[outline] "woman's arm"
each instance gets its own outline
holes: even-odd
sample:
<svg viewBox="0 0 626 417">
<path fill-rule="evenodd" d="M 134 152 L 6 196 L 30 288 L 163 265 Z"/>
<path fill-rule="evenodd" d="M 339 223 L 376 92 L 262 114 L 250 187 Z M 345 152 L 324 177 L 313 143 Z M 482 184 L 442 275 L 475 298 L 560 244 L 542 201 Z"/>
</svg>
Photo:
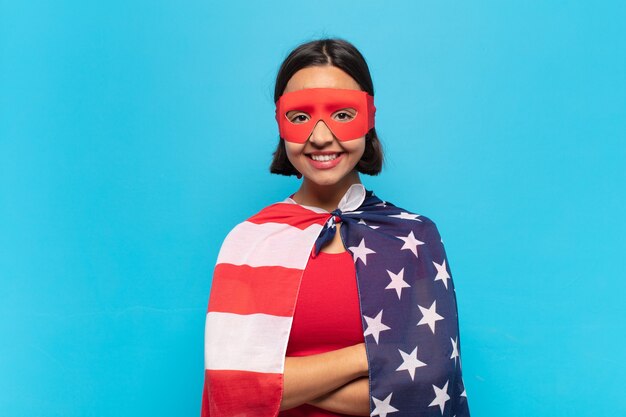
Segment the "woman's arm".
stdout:
<svg viewBox="0 0 626 417">
<path fill-rule="evenodd" d="M 333 391 L 308 402 L 312 405 L 332 412 L 360 416 L 370 416 L 369 385 L 369 377 L 360 377 Z"/>
<path fill-rule="evenodd" d="M 368 365 L 364 342 L 359 344 L 336 350 L 319 354 L 301 357 L 286 357 L 284 375 L 284 389 L 280 407 L 280 411 L 292 408 L 311 401 L 340 387 L 357 378 L 368 375 Z"/>
</svg>

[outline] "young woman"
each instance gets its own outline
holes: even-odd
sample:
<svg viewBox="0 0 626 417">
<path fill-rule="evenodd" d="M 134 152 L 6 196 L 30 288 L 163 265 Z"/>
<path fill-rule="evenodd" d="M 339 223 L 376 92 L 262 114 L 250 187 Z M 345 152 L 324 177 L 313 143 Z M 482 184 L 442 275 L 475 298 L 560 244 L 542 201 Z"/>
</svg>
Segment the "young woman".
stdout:
<svg viewBox="0 0 626 417">
<path fill-rule="evenodd" d="M 289 54 L 279 69 L 275 87 L 276 116 L 280 137 L 270 169 L 272 173 L 302 177 L 300 189 L 282 201 L 268 206 L 233 229 L 222 244 L 214 272 L 206 323 L 205 370 L 202 416 L 311 416 L 322 417 L 351 415 L 436 416 L 470 416 L 462 379 L 456 298 L 442 241 L 433 221 L 378 198 L 361 183 L 360 173 L 377 176 L 383 167 L 383 151 L 374 126 L 373 84 L 365 59 L 353 45 L 342 39 L 324 39 L 301 44 Z"/>
</svg>

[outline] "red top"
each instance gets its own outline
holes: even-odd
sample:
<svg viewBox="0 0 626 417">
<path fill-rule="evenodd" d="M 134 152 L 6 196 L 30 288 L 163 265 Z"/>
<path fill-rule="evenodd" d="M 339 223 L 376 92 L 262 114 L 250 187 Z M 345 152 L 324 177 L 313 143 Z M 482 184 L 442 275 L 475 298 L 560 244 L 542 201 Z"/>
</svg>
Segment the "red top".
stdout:
<svg viewBox="0 0 626 417">
<path fill-rule="evenodd" d="M 348 251 L 335 254 L 320 252 L 316 258 L 310 257 L 303 274 L 287 349 L 286 356 L 306 356 L 338 349 L 364 342 L 362 323 L 354 263 L 352 256 Z M 279 413 L 279 417 L 343 417 L 347 415 L 330 412 L 308 404 L 304 404 Z"/>
</svg>

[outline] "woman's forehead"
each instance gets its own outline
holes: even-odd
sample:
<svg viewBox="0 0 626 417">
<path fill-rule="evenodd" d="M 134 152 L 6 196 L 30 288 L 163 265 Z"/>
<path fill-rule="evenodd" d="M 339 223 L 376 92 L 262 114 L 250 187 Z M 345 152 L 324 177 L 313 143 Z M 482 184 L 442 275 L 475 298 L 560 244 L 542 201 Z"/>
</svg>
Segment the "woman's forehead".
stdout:
<svg viewBox="0 0 626 417">
<path fill-rule="evenodd" d="M 283 93 L 286 93 L 303 89 L 312 88 L 327 88 L 350 89 L 361 90 L 359 84 L 349 75 L 338 67 L 329 66 L 316 66 L 303 68 L 295 73 L 288 82 Z"/>
</svg>

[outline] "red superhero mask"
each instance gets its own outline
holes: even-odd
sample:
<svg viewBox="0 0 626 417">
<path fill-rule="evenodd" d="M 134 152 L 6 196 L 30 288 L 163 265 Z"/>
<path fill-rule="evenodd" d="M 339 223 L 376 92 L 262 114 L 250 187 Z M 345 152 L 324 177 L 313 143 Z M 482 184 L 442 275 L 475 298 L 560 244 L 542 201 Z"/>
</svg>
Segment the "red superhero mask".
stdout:
<svg viewBox="0 0 626 417">
<path fill-rule="evenodd" d="M 322 120 L 340 141 L 347 141 L 363 137 L 374 125 L 375 107 L 373 101 L 373 96 L 364 91 L 349 89 L 319 88 L 307 88 L 283 94 L 276 103 L 276 119 L 278 123 L 280 136 L 287 141 L 298 143 L 303 143 L 307 141 L 318 121 Z M 342 114 L 338 110 L 354 109 L 346 114 L 355 116 L 342 120 L 335 116 Z M 291 115 L 291 121 L 287 116 L 287 112 L 295 111 Z M 302 113 L 306 116 L 307 120 L 302 120 Z"/>
</svg>

